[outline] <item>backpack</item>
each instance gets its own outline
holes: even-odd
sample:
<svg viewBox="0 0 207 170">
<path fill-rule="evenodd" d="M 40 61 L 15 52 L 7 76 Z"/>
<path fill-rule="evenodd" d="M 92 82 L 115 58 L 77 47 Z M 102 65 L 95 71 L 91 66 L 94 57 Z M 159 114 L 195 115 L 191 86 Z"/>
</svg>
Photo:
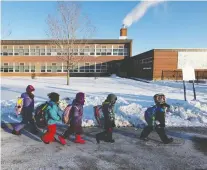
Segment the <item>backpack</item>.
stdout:
<svg viewBox="0 0 207 170">
<path fill-rule="evenodd" d="M 42 128 L 48 127 L 47 126 L 47 121 L 45 117 L 46 111 L 47 108 L 49 103 L 47 102 L 44 103 L 38 106 L 35 110 L 35 114 L 34 116 L 37 127 Z"/>
<path fill-rule="evenodd" d="M 98 106 L 94 106 L 94 115 L 96 120 L 98 124 L 98 126 L 103 127 L 104 127 L 104 116 L 102 110 L 102 105 L 96 105 Z"/>
<path fill-rule="evenodd" d="M 15 108 L 15 112 L 17 116 L 20 115 L 23 107 L 23 98 L 19 97 L 18 96 Z"/>
<path fill-rule="evenodd" d="M 68 105 L 67 106 L 64 110 L 62 116 L 62 121 L 63 123 L 68 125 L 70 122 L 70 115 L 72 107 L 72 105 L 70 104 Z"/>
<path fill-rule="evenodd" d="M 155 105 L 153 106 L 152 106 L 146 109 L 148 110 L 145 111 L 145 115 L 144 116 L 146 121 L 149 126 L 155 126 L 155 119 L 157 106 Z"/>
</svg>

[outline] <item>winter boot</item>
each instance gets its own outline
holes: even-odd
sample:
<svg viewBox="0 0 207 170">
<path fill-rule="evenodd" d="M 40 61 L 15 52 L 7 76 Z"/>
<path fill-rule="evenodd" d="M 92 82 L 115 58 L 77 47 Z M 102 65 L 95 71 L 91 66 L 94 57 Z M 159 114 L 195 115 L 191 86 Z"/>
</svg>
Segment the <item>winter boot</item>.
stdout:
<svg viewBox="0 0 207 170">
<path fill-rule="evenodd" d="M 66 142 L 63 136 L 58 136 L 58 138 L 61 144 L 64 145 L 66 144 Z"/>
<path fill-rule="evenodd" d="M 43 140 L 43 136 L 42 135 L 41 139 L 45 144 L 49 144 L 50 143 Z"/>
<path fill-rule="evenodd" d="M 147 141 L 150 139 L 147 137 L 140 136 L 140 140 Z"/>
<path fill-rule="evenodd" d="M 16 131 L 15 128 L 12 132 L 12 134 L 20 136 L 18 135 L 21 135 L 20 131 Z"/>
<path fill-rule="evenodd" d="M 96 140 L 99 145 L 100 142 L 99 135 L 97 133 L 96 135 Z"/>
<path fill-rule="evenodd" d="M 82 139 L 80 135 L 76 135 L 75 143 L 85 144 L 85 140 Z"/>
<path fill-rule="evenodd" d="M 163 141 L 164 144 L 168 144 L 173 142 L 173 138 L 168 138 L 167 140 Z"/>
<path fill-rule="evenodd" d="M 108 132 L 106 138 L 105 142 L 107 142 L 114 143 L 115 141 L 116 140 L 112 139 L 112 132 Z"/>
</svg>

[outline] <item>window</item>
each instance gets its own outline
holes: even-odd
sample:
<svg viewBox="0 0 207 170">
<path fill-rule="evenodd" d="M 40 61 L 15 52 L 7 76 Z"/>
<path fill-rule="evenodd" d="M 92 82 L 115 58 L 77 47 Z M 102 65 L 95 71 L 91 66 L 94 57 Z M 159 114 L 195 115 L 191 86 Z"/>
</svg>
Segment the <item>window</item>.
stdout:
<svg viewBox="0 0 207 170">
<path fill-rule="evenodd" d="M 78 63 L 77 63 L 73 65 L 73 72 L 78 72 L 79 71 L 78 68 Z"/>
<path fill-rule="evenodd" d="M 96 64 L 96 72 L 101 72 L 101 64 Z"/>
<path fill-rule="evenodd" d="M 24 63 L 20 63 L 19 65 L 21 66 L 19 68 L 20 72 L 24 72 Z"/>
<path fill-rule="evenodd" d="M 41 68 L 41 72 L 45 72 L 46 71 L 46 67 L 42 65 Z"/>
<path fill-rule="evenodd" d="M 3 72 L 8 72 L 9 70 L 8 65 L 9 67 L 9 63 L 4 63 L 3 68 Z"/>
<path fill-rule="evenodd" d="M 79 68 L 79 72 L 85 72 L 85 66 L 84 68 L 85 65 L 84 64 L 80 64 Z"/>
<path fill-rule="evenodd" d="M 1 72 L 13 72 L 13 65 L 9 65 L 9 63 L 3 63 L 5 64 L 1 65 Z M 11 62 L 10 64 L 12 64 Z"/>
<path fill-rule="evenodd" d="M 13 66 L 9 66 L 8 69 L 9 72 L 13 72 Z"/>
<path fill-rule="evenodd" d="M 28 66 L 24 66 L 24 72 L 29 72 L 29 66 L 27 65 Z"/>
<path fill-rule="evenodd" d="M 85 72 L 90 72 L 90 63 L 85 63 Z"/>
<path fill-rule="evenodd" d="M 94 63 L 90 65 L 90 72 L 95 72 L 95 63 Z"/>
<path fill-rule="evenodd" d="M 19 72 L 20 71 L 20 67 L 15 65 L 15 72 Z"/>
<path fill-rule="evenodd" d="M 47 66 L 47 72 L 52 72 L 52 66 Z"/>
<path fill-rule="evenodd" d="M 57 66 L 57 72 L 62 72 L 62 66 Z"/>
<path fill-rule="evenodd" d="M 35 65 L 31 65 L 31 72 L 35 72 Z"/>
</svg>

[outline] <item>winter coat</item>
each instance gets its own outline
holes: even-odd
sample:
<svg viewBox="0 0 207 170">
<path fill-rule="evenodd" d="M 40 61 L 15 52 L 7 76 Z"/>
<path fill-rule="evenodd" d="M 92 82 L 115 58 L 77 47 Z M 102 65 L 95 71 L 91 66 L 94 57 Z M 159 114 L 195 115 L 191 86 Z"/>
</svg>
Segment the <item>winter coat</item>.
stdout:
<svg viewBox="0 0 207 170">
<path fill-rule="evenodd" d="M 83 105 L 79 102 L 76 100 L 74 100 L 72 104 L 72 108 L 70 116 L 70 128 L 74 131 L 72 132 L 78 133 L 82 133 L 82 125 L 83 109 Z"/>
<path fill-rule="evenodd" d="M 157 105 L 155 119 L 156 120 L 160 122 L 160 127 L 165 127 L 165 118 L 166 108 L 169 107 L 167 108 L 171 107 L 166 103 L 162 104 L 157 104 L 156 107 Z"/>
<path fill-rule="evenodd" d="M 114 105 L 109 102 L 106 100 L 107 101 L 103 102 L 102 106 L 102 110 L 104 117 L 104 127 L 106 130 L 110 128 L 113 128 L 115 125 L 114 121 L 115 121 Z"/>
<path fill-rule="evenodd" d="M 22 123 L 26 124 L 27 122 L 32 120 L 33 119 L 33 115 L 32 113 L 34 110 L 34 98 L 31 98 L 27 92 L 21 94 L 21 98 L 23 98 L 23 106 L 21 111 L 22 119 Z"/>
<path fill-rule="evenodd" d="M 31 113 L 34 111 L 34 99 L 30 98 L 28 93 L 24 92 L 26 93 L 23 93 L 21 94 L 21 98 L 23 98 L 23 106 L 22 110 L 26 112 Z"/>
<path fill-rule="evenodd" d="M 48 125 L 56 124 L 58 120 L 59 122 L 61 119 L 61 118 L 58 113 L 59 112 L 59 108 L 57 104 L 55 102 L 51 101 L 50 101 L 46 109 L 46 112 L 45 117 L 47 121 Z"/>
</svg>

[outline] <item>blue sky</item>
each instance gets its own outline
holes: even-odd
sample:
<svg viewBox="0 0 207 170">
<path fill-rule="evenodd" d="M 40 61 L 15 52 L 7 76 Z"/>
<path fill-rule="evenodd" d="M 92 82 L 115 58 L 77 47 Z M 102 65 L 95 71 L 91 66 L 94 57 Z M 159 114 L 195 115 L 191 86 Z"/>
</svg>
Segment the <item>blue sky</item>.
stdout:
<svg viewBox="0 0 207 170">
<path fill-rule="evenodd" d="M 155 48 L 207 48 L 207 2 L 189 2 L 169 1 L 150 8 L 147 12 L 140 20 L 128 28 L 128 38 L 133 40 L 133 55 Z M 47 29 L 47 25 L 45 21 L 48 15 L 49 14 L 56 14 L 56 2 L 52 1 L 51 2 L 47 1 L 43 2 L 39 1 L 35 2 L 6 2 L 2 2 L 2 29 L 5 29 L 7 24 L 12 31 L 11 35 L 4 39 L 48 39 L 45 33 Z M 80 2 L 82 7 L 83 12 L 87 14 L 95 27 L 96 27 L 96 32 L 93 38 L 96 39 L 117 39 L 119 36 L 119 31 L 122 25 L 123 18 L 140 2 L 118 2 Z"/>
</svg>

